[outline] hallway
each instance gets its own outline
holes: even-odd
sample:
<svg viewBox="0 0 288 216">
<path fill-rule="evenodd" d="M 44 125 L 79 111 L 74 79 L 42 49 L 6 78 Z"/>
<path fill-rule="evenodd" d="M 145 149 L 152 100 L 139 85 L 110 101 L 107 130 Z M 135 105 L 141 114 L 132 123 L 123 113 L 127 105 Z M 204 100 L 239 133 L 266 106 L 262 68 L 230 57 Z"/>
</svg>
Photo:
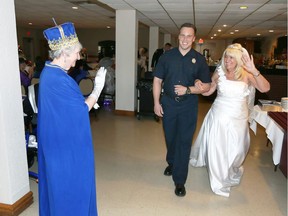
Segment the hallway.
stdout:
<svg viewBox="0 0 288 216">
<path fill-rule="evenodd" d="M 244 175 L 240 185 L 232 189 L 230 198 L 226 198 L 213 194 L 210 188 L 206 168 L 194 168 L 190 166 L 186 187 L 187 195 L 181 198 L 174 195 L 174 185 L 171 177 L 164 176 L 163 172 L 166 166 L 165 157 L 166 152 L 161 122 L 156 122 L 151 116 L 144 116 L 139 120 L 135 117 L 115 116 L 108 107 L 104 107 L 97 111 L 97 117 L 92 112 L 90 116 L 95 148 L 98 215 L 103 216 L 210 216 L 240 216 L 245 215 L 250 216 L 287 216 L 287 180 L 280 170 L 274 173 L 274 166 L 272 160 L 272 148 L 270 144 L 267 148 L 265 130 L 259 126 L 256 137 L 250 129 L 251 139 L 251 146 L 244 165 Z M 37 183 L 31 179 L 31 189 L 34 195 L 34 203 L 20 215 L 25 216 L 38 216 L 38 197 Z M 201 125 L 203 119 L 211 104 L 208 100 L 201 100 L 199 107 L 198 123 L 195 138 Z M 31 170 L 37 170 L 37 163 L 35 163 Z"/>
</svg>

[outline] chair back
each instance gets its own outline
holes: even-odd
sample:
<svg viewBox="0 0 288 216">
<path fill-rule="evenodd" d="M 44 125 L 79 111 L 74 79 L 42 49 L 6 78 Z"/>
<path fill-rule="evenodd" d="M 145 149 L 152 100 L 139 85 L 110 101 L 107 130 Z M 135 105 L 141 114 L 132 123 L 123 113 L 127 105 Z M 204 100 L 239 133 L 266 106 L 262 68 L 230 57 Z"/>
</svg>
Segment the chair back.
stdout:
<svg viewBox="0 0 288 216">
<path fill-rule="evenodd" d="M 31 84 L 35 84 L 39 83 L 39 80 L 41 79 L 37 78 L 32 78 L 31 83 Z"/>
<path fill-rule="evenodd" d="M 91 78 L 87 77 L 84 78 L 79 81 L 79 86 L 82 93 L 84 97 L 85 97 L 89 96 L 92 92 L 94 87 L 94 82 Z"/>
<path fill-rule="evenodd" d="M 26 90 L 24 86 L 22 84 L 21 86 L 21 90 L 22 96 L 26 96 Z"/>
<path fill-rule="evenodd" d="M 34 112 L 34 113 L 38 113 L 38 92 L 39 84 L 37 83 L 35 84 L 33 84 L 28 87 L 28 97 L 32 108 Z"/>
</svg>

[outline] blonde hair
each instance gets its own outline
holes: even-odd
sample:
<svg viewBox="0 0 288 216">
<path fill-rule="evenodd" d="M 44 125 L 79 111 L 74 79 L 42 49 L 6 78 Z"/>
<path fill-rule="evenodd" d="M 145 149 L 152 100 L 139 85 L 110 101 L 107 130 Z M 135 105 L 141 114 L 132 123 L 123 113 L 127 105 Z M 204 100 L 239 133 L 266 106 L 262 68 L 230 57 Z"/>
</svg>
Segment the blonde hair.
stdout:
<svg viewBox="0 0 288 216">
<path fill-rule="evenodd" d="M 235 43 L 233 44 L 228 46 L 224 52 L 221 59 L 221 66 L 224 72 L 227 73 L 227 72 L 224 61 L 225 56 L 228 56 L 234 58 L 236 61 L 236 66 L 234 74 L 234 79 L 237 80 L 242 80 L 244 76 L 245 71 L 242 67 L 243 63 L 241 59 L 242 57 L 244 48 L 239 43 Z"/>
</svg>

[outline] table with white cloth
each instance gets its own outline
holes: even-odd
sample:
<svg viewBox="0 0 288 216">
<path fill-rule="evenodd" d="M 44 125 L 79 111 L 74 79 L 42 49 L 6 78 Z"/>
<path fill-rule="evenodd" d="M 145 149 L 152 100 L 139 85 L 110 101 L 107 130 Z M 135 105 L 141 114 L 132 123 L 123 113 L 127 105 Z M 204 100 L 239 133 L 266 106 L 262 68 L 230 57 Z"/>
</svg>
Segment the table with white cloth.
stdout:
<svg viewBox="0 0 288 216">
<path fill-rule="evenodd" d="M 263 111 L 260 106 L 256 105 L 251 112 L 250 116 L 249 117 L 250 127 L 256 136 L 257 130 L 257 123 L 264 127 L 267 135 L 267 138 L 271 141 L 272 145 L 273 155 L 273 162 L 275 166 L 275 172 L 277 168 L 277 166 L 280 162 L 284 133 L 283 129 L 269 116 L 267 111 Z"/>
<path fill-rule="evenodd" d="M 279 168 L 287 179 L 287 131 L 288 123 L 287 125 L 288 113 L 286 112 L 277 112 L 269 111 L 268 114 L 268 116 L 272 118 L 284 131 L 284 135 L 282 147 L 280 163 L 278 164 Z"/>
</svg>

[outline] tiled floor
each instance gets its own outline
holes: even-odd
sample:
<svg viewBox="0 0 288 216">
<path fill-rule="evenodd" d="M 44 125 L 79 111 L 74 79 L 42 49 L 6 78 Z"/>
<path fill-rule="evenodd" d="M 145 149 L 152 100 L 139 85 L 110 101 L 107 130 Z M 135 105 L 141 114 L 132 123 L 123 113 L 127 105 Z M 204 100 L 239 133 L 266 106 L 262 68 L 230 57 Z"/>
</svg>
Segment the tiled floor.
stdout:
<svg viewBox="0 0 288 216">
<path fill-rule="evenodd" d="M 186 184 L 187 196 L 180 198 L 175 195 L 172 179 L 163 175 L 163 171 L 166 166 L 165 159 L 165 146 L 161 122 L 156 122 L 151 116 L 144 116 L 139 120 L 135 117 L 116 116 L 108 109 L 102 108 L 97 115 L 91 114 L 91 125 L 94 139 L 96 160 L 97 196 L 99 216 L 213 216 L 240 216 L 244 215 L 251 216 L 287 216 L 287 180 L 280 170 L 274 172 L 271 146 L 266 147 L 266 137 L 263 128 L 258 128 L 257 137 L 251 132 L 251 147 L 244 165 L 245 171 L 240 185 L 232 189 L 230 198 L 226 198 L 213 194 L 210 189 L 206 168 L 196 168 L 190 167 L 188 179 Z M 34 195 L 34 203 L 20 215 L 22 216 L 38 216 L 38 206 L 37 183 L 31 179 L 31 189 Z M 196 135 L 205 114 L 210 106 L 210 102 L 202 101 L 199 105 L 199 116 Z M 37 169 L 36 163 L 31 169 Z"/>
</svg>

